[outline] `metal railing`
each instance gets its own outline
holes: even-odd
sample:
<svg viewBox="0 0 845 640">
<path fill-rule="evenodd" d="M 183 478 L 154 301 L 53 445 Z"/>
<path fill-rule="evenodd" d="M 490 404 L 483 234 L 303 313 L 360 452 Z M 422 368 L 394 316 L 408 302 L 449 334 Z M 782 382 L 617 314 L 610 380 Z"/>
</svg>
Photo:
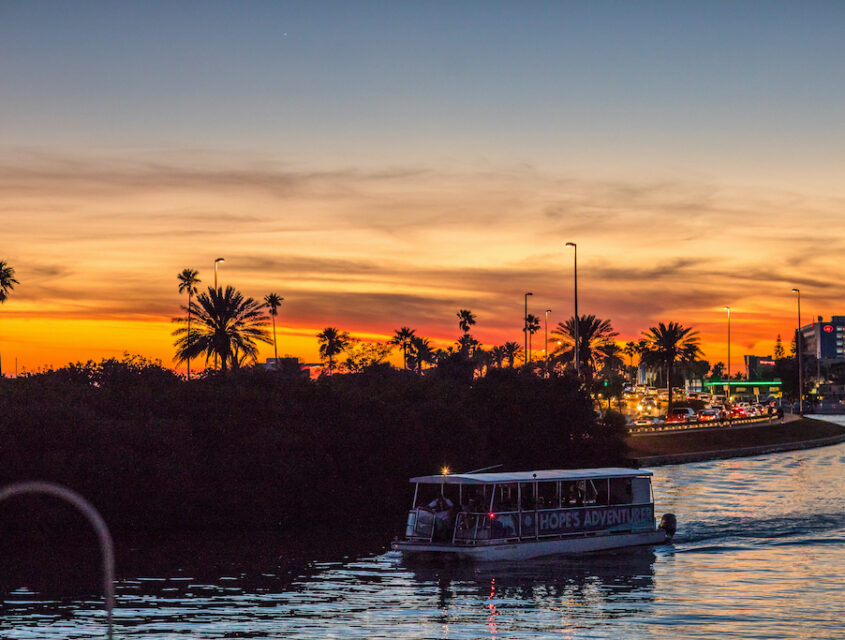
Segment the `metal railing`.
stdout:
<svg viewBox="0 0 845 640">
<path fill-rule="evenodd" d="M 75 507 L 85 516 L 96 532 L 100 545 L 103 564 L 103 583 L 105 595 L 105 606 L 107 617 L 107 637 L 111 640 L 113 636 L 112 614 L 115 598 L 114 575 L 114 556 L 112 539 L 105 522 L 98 512 L 87 500 L 77 493 L 63 486 L 53 483 L 41 481 L 32 481 L 10 484 L 0 490 L 0 502 L 14 496 L 30 494 L 45 494 L 59 498 L 69 503 Z"/>
</svg>

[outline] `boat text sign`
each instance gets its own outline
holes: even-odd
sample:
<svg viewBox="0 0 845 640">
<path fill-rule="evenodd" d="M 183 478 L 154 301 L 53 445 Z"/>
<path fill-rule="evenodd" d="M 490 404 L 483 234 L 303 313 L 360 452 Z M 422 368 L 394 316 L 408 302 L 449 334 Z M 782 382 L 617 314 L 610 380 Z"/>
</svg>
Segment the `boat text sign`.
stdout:
<svg viewBox="0 0 845 640">
<path fill-rule="evenodd" d="M 523 533 L 533 531 L 535 526 L 539 535 L 625 529 L 634 529 L 653 526 L 654 518 L 653 505 L 625 505 L 551 510 L 523 513 Z"/>
</svg>

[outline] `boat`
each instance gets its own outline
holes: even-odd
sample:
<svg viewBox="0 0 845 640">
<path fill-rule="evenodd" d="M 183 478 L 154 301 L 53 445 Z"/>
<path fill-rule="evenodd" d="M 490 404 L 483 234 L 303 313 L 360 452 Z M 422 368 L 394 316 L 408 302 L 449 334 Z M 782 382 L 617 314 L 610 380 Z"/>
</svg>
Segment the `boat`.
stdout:
<svg viewBox="0 0 845 640">
<path fill-rule="evenodd" d="M 520 560 L 560 554 L 574 554 L 644 545 L 656 545 L 670 543 L 677 527 L 674 514 L 665 514 L 656 527 L 651 483 L 652 471 L 622 468 L 596 468 L 513 472 L 476 472 L 422 476 L 409 479 L 415 485 L 413 502 L 407 518 L 405 537 L 394 539 L 391 547 L 405 558 L 446 557 L 477 561 Z"/>
</svg>

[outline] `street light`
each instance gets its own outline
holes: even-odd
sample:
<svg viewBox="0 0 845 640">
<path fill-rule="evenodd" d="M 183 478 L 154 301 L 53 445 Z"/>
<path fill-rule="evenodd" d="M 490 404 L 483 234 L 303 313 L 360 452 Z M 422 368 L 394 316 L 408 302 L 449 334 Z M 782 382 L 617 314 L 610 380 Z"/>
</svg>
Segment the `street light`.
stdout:
<svg viewBox="0 0 845 640">
<path fill-rule="evenodd" d="M 798 329 L 796 333 L 796 341 L 799 370 L 799 391 L 798 395 L 799 399 L 799 414 L 803 414 L 803 365 L 801 325 L 800 296 L 800 289 L 794 287 L 791 291 L 797 294 Z"/>
<path fill-rule="evenodd" d="M 226 260 L 221 257 L 214 260 L 214 283 L 215 291 L 218 287 L 218 264 Z"/>
<path fill-rule="evenodd" d="M 730 326 L 731 314 L 731 310 L 729 306 L 724 306 L 723 309 L 727 311 L 728 329 L 728 353 L 727 360 L 728 380 L 730 383 L 731 377 L 731 357 L 730 353 L 731 345 L 731 335 Z"/>
<path fill-rule="evenodd" d="M 545 360 L 546 376 L 548 376 L 548 317 L 552 310 L 548 308 L 545 312 L 545 335 L 544 350 Z"/>
<path fill-rule="evenodd" d="M 572 242 L 568 242 L 564 245 L 568 247 L 573 247 L 574 251 L 574 311 L 575 315 L 574 322 L 575 336 L 574 334 L 575 344 L 575 363 L 576 375 L 580 377 L 580 359 L 579 328 L 578 305 L 577 280 L 577 244 Z"/>
<path fill-rule="evenodd" d="M 528 339 L 528 325 L 527 300 L 528 296 L 533 296 L 533 292 L 528 292 L 524 294 L 525 307 L 524 308 L 524 325 L 525 343 L 524 362 L 526 365 L 529 360 Z"/>
</svg>

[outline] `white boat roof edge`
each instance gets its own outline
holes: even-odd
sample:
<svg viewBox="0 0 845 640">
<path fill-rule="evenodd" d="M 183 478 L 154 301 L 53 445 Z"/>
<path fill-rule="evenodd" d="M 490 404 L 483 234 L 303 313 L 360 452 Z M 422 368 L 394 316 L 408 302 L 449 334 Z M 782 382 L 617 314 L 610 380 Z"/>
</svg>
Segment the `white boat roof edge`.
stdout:
<svg viewBox="0 0 845 640">
<path fill-rule="evenodd" d="M 410 479 L 410 483 L 433 484 L 487 484 L 544 481 L 618 478 L 653 476 L 652 471 L 643 469 L 621 468 L 596 468 L 592 469 L 568 469 L 513 472 L 449 474 L 442 474 L 414 477 Z"/>
</svg>

